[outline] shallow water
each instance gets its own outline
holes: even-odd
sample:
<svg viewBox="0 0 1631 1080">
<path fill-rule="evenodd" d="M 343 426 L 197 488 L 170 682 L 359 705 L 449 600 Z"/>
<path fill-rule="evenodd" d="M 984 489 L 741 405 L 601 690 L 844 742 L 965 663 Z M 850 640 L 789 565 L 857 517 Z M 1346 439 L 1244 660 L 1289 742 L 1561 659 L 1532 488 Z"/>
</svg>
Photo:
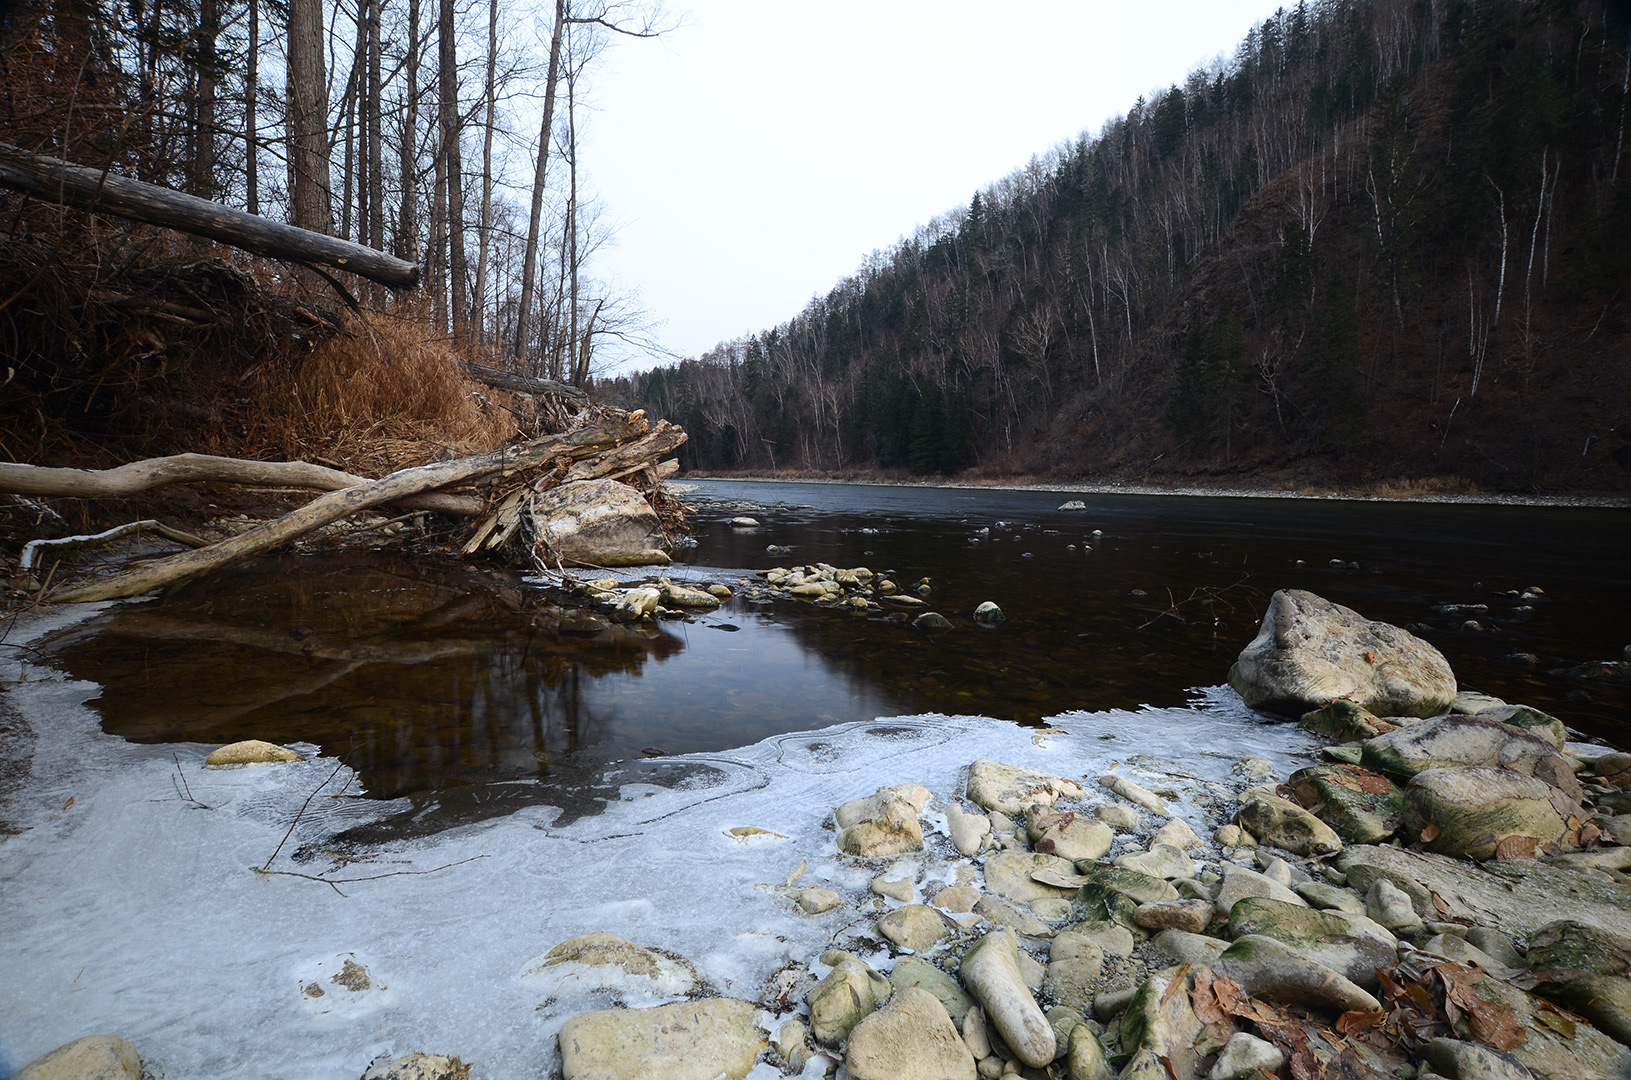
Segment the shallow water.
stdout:
<svg viewBox="0 0 1631 1080">
<path fill-rule="evenodd" d="M 739 594 L 715 614 L 586 636 L 560 630 L 560 598 L 511 574 L 372 554 L 269 558 L 148 602 L 121 606 L 54 639 L 48 647 L 68 673 L 100 684 L 104 730 L 135 741 L 217 743 L 250 737 L 315 744 L 353 765 L 369 795 L 414 801 L 389 830 L 422 831 L 544 801 L 576 814 L 597 809 L 615 788 L 603 766 L 656 756 L 722 750 L 777 734 L 890 715 L 941 712 L 1037 722 L 1060 712 L 1184 704 L 1192 687 L 1220 684 L 1276 588 L 1304 588 L 1417 632 L 1445 651 L 1463 685 L 1546 709 L 1587 734 L 1631 744 L 1631 687 L 1570 682 L 1557 671 L 1589 660 L 1618 659 L 1631 634 L 1631 511 L 1158 496 L 1085 496 L 1086 511 L 1058 511 L 1068 493 L 702 481 L 687 497 L 699 508 L 695 547 L 684 549 L 672 577 L 730 584 Z M 820 562 L 892 572 L 904 586 L 929 578 L 931 606 L 954 620 L 954 630 L 930 636 L 884 618 L 750 597 L 737 583 L 759 568 Z M 978 627 L 968 616 L 982 600 L 996 601 L 1010 618 L 998 628 Z M 1505 594 L 1534 585 L 1545 595 L 1530 603 Z M 752 530 L 726 524 L 742 512 L 761 520 Z M 1445 605 L 1487 604 L 1486 612 L 1443 611 Z"/>
</svg>

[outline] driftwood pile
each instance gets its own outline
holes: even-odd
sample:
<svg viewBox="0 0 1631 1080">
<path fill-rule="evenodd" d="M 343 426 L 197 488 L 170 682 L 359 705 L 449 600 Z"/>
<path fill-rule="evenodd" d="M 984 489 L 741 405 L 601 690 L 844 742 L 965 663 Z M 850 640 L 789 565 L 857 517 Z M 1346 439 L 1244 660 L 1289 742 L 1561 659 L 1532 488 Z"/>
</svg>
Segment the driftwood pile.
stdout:
<svg viewBox="0 0 1631 1080">
<path fill-rule="evenodd" d="M 170 484 L 205 482 L 314 490 L 326 493 L 290 512 L 212 544 L 154 522 L 134 523 L 97 536 L 33 542 L 24 553 L 24 564 L 40 564 L 42 547 L 87 542 L 139 527 L 191 546 L 191 550 L 105 570 L 46 589 L 43 600 L 59 604 L 131 597 L 205 576 L 285 545 L 357 512 L 387 506 L 474 520 L 463 553 L 494 552 L 523 535 L 531 498 L 562 484 L 587 479 L 617 480 L 640 491 L 651 505 L 670 540 L 683 529 L 688 508 L 664 490 L 661 481 L 677 469 L 677 462 L 667 456 L 687 439 L 684 431 L 664 420 L 650 426 L 642 414 L 591 406 L 580 410 L 572 428 L 485 453 L 400 470 L 375 480 L 305 462 L 265 462 L 192 454 L 149 459 L 106 470 L 63 469 L 0 462 L 0 492 L 25 497 L 123 497 Z"/>
</svg>

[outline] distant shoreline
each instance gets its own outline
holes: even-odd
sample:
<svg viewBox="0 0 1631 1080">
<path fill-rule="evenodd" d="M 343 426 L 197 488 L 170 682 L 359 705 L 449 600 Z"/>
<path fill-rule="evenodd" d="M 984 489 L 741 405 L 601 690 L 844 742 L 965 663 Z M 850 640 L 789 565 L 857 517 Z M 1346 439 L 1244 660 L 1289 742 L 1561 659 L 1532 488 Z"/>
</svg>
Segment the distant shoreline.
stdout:
<svg viewBox="0 0 1631 1080">
<path fill-rule="evenodd" d="M 673 477 L 674 482 L 705 480 L 751 483 L 791 483 L 968 490 L 1047 491 L 1067 495 L 1129 495 L 1447 504 L 1610 509 L 1631 508 L 1631 495 L 1596 494 L 1526 495 L 1501 493 L 1436 491 L 1376 493 L 1362 491 L 1182 486 L 1163 486 L 1146 483 L 1099 483 L 1059 482 L 1021 478 L 985 481 L 932 481 L 891 479 L 877 476 L 859 477 L 766 474 L 688 473 Z"/>
</svg>

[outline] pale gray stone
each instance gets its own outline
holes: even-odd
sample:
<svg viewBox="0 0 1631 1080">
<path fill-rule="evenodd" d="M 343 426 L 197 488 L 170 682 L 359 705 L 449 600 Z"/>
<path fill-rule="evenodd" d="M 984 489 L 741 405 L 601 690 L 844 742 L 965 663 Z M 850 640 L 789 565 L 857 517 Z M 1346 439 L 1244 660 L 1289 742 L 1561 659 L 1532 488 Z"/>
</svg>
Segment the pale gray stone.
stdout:
<svg viewBox="0 0 1631 1080">
<path fill-rule="evenodd" d="M 875 923 L 877 931 L 900 948 L 916 952 L 929 951 L 951 934 L 942 916 L 931 907 L 919 904 L 909 904 L 886 914 Z"/>
<path fill-rule="evenodd" d="M 919 957 L 904 957 L 896 961 L 889 975 L 889 980 L 896 994 L 908 987 L 918 987 L 934 995 L 952 1016 L 964 1015 L 975 1007 L 975 1002 L 962 988 L 952 976 L 936 965 Z"/>
<path fill-rule="evenodd" d="M 1193 878 L 1195 870 L 1194 862 L 1179 848 L 1168 843 L 1153 844 L 1147 852 L 1123 855 L 1114 860 L 1115 866 L 1163 879 Z"/>
<path fill-rule="evenodd" d="M 1209 965 L 1215 962 L 1218 956 L 1229 947 L 1229 942 L 1198 933 L 1175 929 L 1168 929 L 1157 934 L 1147 946 L 1146 955 L 1170 960 L 1176 963 L 1198 965 Z"/>
<path fill-rule="evenodd" d="M 114 1035 L 94 1035 L 75 1040 L 57 1048 L 27 1064 L 12 1075 L 12 1080 L 138 1080 L 143 1074 L 142 1062 L 135 1048 L 124 1039 Z"/>
<path fill-rule="evenodd" d="M 881 874 L 869 883 L 869 891 L 876 895 L 896 900 L 908 904 L 915 896 L 915 883 L 910 876 L 902 878 L 890 879 Z"/>
<path fill-rule="evenodd" d="M 842 902 L 842 897 L 833 890 L 819 887 L 812 887 L 801 890 L 797 895 L 797 905 L 808 914 L 820 914 L 838 907 Z"/>
<path fill-rule="evenodd" d="M 1253 896 L 1270 898 L 1296 904 L 1305 904 L 1302 898 L 1283 885 L 1258 872 L 1232 864 L 1223 864 L 1222 877 L 1215 903 L 1217 910 L 1226 915 L 1239 900 Z"/>
<path fill-rule="evenodd" d="M 1172 818 L 1154 832 L 1150 841 L 1152 850 L 1158 845 L 1169 845 L 1186 852 L 1200 845 L 1201 841 L 1187 821 L 1181 818 Z"/>
<path fill-rule="evenodd" d="M 985 759 L 972 762 L 966 787 L 966 798 L 989 810 L 1011 815 L 1022 813 L 1026 806 L 1036 803 L 1051 805 L 1059 796 L 1080 797 L 1085 793 L 1077 782 L 1047 773 L 1006 765 Z"/>
<path fill-rule="evenodd" d="M 1367 917 L 1389 930 L 1407 936 L 1420 930 L 1423 924 L 1412 903 L 1410 897 L 1386 878 L 1377 878 L 1367 893 L 1365 905 Z"/>
<path fill-rule="evenodd" d="M 935 997 L 920 988 L 910 987 L 897 994 L 886 1006 L 861 1020 L 851 1032 L 845 1054 L 845 1066 L 852 1080 L 974 1080 L 976 1073 L 975 1060 L 943 1006 Z"/>
<path fill-rule="evenodd" d="M 642 1009 L 614 1009 L 580 1014 L 569 1019 L 559 1033 L 564 1080 L 640 1080 L 661 1075 L 666 1080 L 741 1080 L 753 1067 L 756 1055 L 768 1043 L 755 1021 L 756 1008 L 751 1002 L 717 998 Z"/>
<path fill-rule="evenodd" d="M 1099 783 L 1108 790 L 1126 800 L 1163 817 L 1169 817 L 1171 812 L 1165 800 L 1130 779 L 1114 774 L 1106 774 L 1100 777 Z"/>
<path fill-rule="evenodd" d="M 1283 1052 L 1267 1041 L 1245 1032 L 1236 1032 L 1229 1039 L 1209 1074 L 1209 1080 L 1237 1080 L 1255 1071 L 1271 1074 L 1275 1073 L 1286 1060 Z"/>
<path fill-rule="evenodd" d="M 960 804 L 953 802 L 946 807 L 947 832 L 959 854 L 970 856 L 979 852 L 992 832 L 990 821 L 984 815 L 965 811 Z"/>
<path fill-rule="evenodd" d="M 1023 1063 L 1040 1068 L 1054 1061 L 1056 1046 L 1055 1034 L 1031 994 L 1020 965 L 1020 951 L 1013 935 L 1007 931 L 994 931 L 965 953 L 959 968 L 959 977 L 982 1007 L 990 1023 Z"/>
<path fill-rule="evenodd" d="M 1128 832 L 1137 828 L 1139 818 L 1136 810 L 1122 803 L 1107 803 L 1100 806 L 1095 813 L 1099 819 L 1119 832 Z"/>
</svg>

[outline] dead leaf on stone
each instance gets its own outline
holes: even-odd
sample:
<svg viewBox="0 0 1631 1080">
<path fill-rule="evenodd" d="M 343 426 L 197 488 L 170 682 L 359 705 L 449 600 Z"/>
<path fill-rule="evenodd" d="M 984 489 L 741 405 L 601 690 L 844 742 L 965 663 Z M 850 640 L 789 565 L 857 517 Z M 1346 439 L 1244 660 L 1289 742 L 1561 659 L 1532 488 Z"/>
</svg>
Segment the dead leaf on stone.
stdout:
<svg viewBox="0 0 1631 1080">
<path fill-rule="evenodd" d="M 1514 1008 L 1485 999 L 1476 988 L 1488 978 L 1482 971 L 1459 964 L 1447 963 L 1436 966 L 1435 971 L 1443 981 L 1446 995 L 1445 1012 L 1454 1026 L 1459 1019 L 1458 1010 L 1466 1015 L 1474 1038 L 1495 1049 L 1505 1051 L 1522 1044 L 1528 1037 Z"/>
<path fill-rule="evenodd" d="M 1440 835 L 1442 830 L 1436 823 L 1430 822 L 1421 830 L 1420 838 L 1423 843 L 1430 843 Z"/>
<path fill-rule="evenodd" d="M 61 808 L 62 811 L 66 811 L 74 805 L 76 797 L 70 796 Z"/>
<path fill-rule="evenodd" d="M 1340 1015 L 1335 1026 L 1337 1032 L 1345 1036 L 1355 1035 L 1381 1026 L 1388 1016 L 1385 1011 L 1379 1009 L 1374 1011 L 1350 1010 Z"/>
<path fill-rule="evenodd" d="M 1542 999 L 1537 999 L 1538 1008 L 1534 1011 L 1534 1019 L 1566 1039 L 1573 1040 L 1576 1034 L 1576 1025 L 1570 1015 Z"/>
<path fill-rule="evenodd" d="M 1432 903 L 1436 910 L 1445 915 L 1449 914 L 1451 910 L 1449 904 L 1436 892 L 1430 892 L 1431 899 Z"/>
<path fill-rule="evenodd" d="M 1533 860 L 1539 842 L 1537 838 L 1518 835 L 1512 835 L 1501 838 L 1495 845 L 1494 855 L 1497 860 Z"/>
<path fill-rule="evenodd" d="M 1374 651 L 1366 650 L 1363 654 L 1363 659 L 1366 664 L 1374 665 L 1377 660 L 1377 655 Z"/>
<path fill-rule="evenodd" d="M 1366 794 L 1381 795 L 1390 793 L 1394 786 L 1388 779 L 1380 774 L 1355 766 L 1344 766 L 1325 775 L 1323 779 L 1327 782 Z"/>
<path fill-rule="evenodd" d="M 1578 840 L 1580 846 L 1585 846 L 1595 842 L 1603 836 L 1603 832 L 1594 822 L 1587 822 L 1580 826 Z"/>
</svg>

